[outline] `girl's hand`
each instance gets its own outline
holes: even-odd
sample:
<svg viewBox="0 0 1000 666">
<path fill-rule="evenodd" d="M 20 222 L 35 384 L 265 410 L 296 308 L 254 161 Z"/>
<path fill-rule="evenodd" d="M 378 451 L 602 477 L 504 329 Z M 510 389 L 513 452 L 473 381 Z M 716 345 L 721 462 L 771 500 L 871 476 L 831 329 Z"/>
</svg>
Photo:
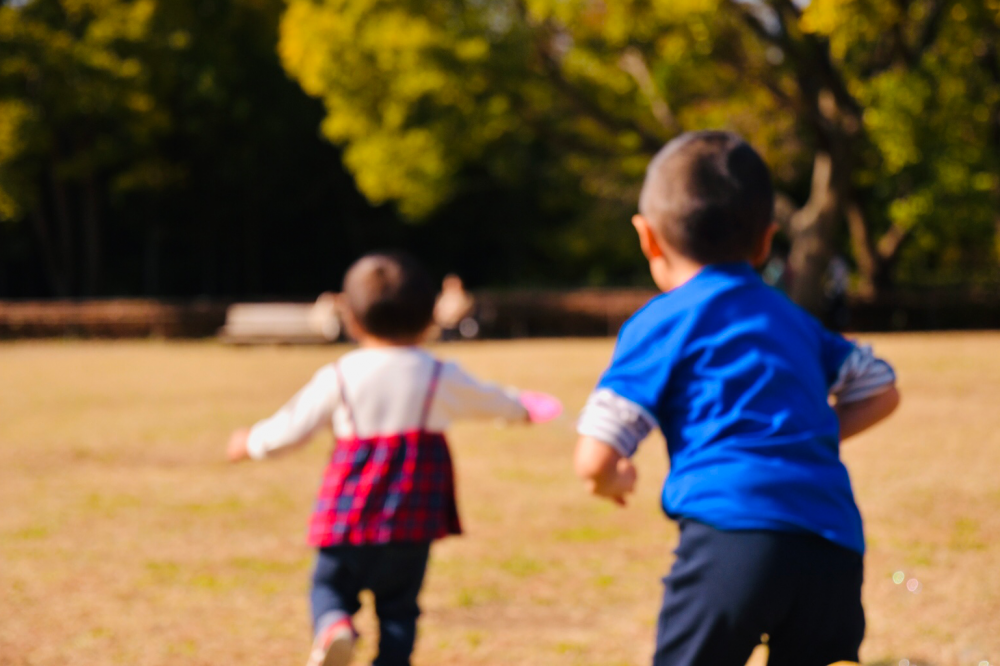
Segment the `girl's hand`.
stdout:
<svg viewBox="0 0 1000 666">
<path fill-rule="evenodd" d="M 243 427 L 236 430 L 231 434 L 227 448 L 227 457 L 230 462 L 238 462 L 251 459 L 247 447 L 250 432 L 250 428 Z"/>
</svg>

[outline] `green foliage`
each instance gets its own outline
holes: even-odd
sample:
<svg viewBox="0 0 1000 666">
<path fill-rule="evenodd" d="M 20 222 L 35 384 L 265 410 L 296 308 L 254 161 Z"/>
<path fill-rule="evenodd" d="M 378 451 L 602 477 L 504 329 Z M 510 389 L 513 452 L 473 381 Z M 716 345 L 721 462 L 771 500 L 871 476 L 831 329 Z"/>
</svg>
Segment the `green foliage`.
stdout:
<svg viewBox="0 0 1000 666">
<path fill-rule="evenodd" d="M 37 135 L 38 131 L 34 126 L 36 119 L 30 106 L 18 99 L 2 99 L 0 103 L 0 221 L 17 219 L 23 215 L 23 211 L 29 201 L 30 187 L 24 182 L 23 173 L 16 165 L 21 156 L 29 152 L 30 138 Z"/>
<path fill-rule="evenodd" d="M 17 219 L 39 204 L 40 192 L 27 174 L 41 168 L 49 168 L 55 180 L 75 179 L 118 163 L 125 157 L 119 136 L 124 133 L 148 137 L 160 122 L 147 88 L 148 75 L 142 63 L 130 54 L 147 36 L 154 3 L 111 0 L 61 3 L 50 0 L 37 0 L 22 7 L 0 6 L 0 197 L 0 218 Z M 74 127 L 73 137 L 65 136 L 66 127 Z"/>
<path fill-rule="evenodd" d="M 839 198 L 864 220 L 851 228 L 854 250 L 876 256 L 869 271 L 894 271 L 902 280 L 958 279 L 997 272 L 1000 187 L 1000 0 L 913 0 L 899 4 L 866 0 L 759 0 L 26 0 L 0 2 L 0 222 L 0 291 L 5 279 L 4 257 L 42 258 L 55 293 L 101 292 L 100 268 L 110 261 L 103 291 L 194 293 L 257 289 L 276 274 L 273 291 L 335 286 L 341 267 L 360 251 L 389 244 L 407 244 L 444 270 L 461 270 L 480 283 L 610 284 L 648 279 L 629 228 L 646 162 L 658 147 L 681 131 L 711 127 L 734 129 L 749 138 L 773 168 L 778 186 L 801 205 L 810 197 L 813 155 L 842 145 L 851 179 Z M 301 259 L 267 268 L 268 248 L 280 239 L 318 253 L 326 246 L 330 267 L 299 283 Z M 167 280 L 155 277 L 169 251 L 184 257 Z M 317 139 L 316 127 L 342 154 Z M 398 214 L 422 225 L 400 225 Z M 339 172 L 340 157 L 354 182 Z M 355 185 L 372 205 L 358 201 Z"/>
<path fill-rule="evenodd" d="M 163 293 L 205 293 L 259 289 L 270 264 L 273 289 L 298 290 L 298 276 L 317 275 L 294 267 L 308 249 L 295 259 L 289 251 L 274 258 L 265 252 L 269 236 L 278 236 L 280 248 L 304 227 L 320 228 L 317 218 L 328 222 L 335 203 L 356 205 L 355 190 L 341 173 L 336 152 L 316 139 L 320 110 L 282 71 L 275 52 L 282 0 L 33 0 L 0 6 L 0 219 L 19 223 L 4 225 L 0 242 L 0 294 L 6 278 L 28 294 Z M 277 226 L 295 228 L 281 237 Z"/>
<path fill-rule="evenodd" d="M 452 195 L 463 165 L 484 163 L 496 176 L 505 177 L 512 153 L 537 140 L 548 143 L 560 159 L 558 167 L 579 175 L 585 194 L 599 198 L 630 198 L 650 152 L 684 124 L 694 127 L 723 123 L 751 134 L 768 152 L 779 152 L 786 139 L 761 120 L 775 111 L 758 86 L 742 84 L 747 72 L 768 64 L 756 50 L 744 48 L 738 27 L 718 12 L 718 2 L 655 3 L 531 2 L 454 2 L 450 0 L 292 0 L 283 19 L 280 49 L 285 66 L 307 92 L 324 100 L 327 110 L 322 132 L 332 141 L 345 146 L 345 161 L 364 193 L 374 202 L 395 201 L 408 216 L 424 217 Z M 676 102 L 684 114 L 683 123 L 673 119 L 670 107 Z M 663 86 L 671 92 L 668 102 L 658 90 Z M 726 62 L 719 59 L 718 50 L 728 51 Z"/>
<path fill-rule="evenodd" d="M 839 105 L 856 106 L 862 120 L 851 172 L 873 244 L 886 251 L 882 261 L 895 264 L 897 248 L 904 249 L 900 270 L 914 277 L 924 265 L 940 269 L 946 255 L 956 267 L 993 238 L 1000 195 L 997 134 L 1000 92 L 996 46 L 1000 20 L 996 2 L 917 0 L 903 4 L 858 0 L 814 0 L 802 9 L 784 0 L 750 3 L 727 0 L 499 0 L 291 0 L 282 23 L 281 52 L 284 65 L 308 93 L 322 99 L 328 111 L 322 132 L 345 149 L 345 161 L 363 193 L 375 202 L 394 201 L 409 217 L 425 217 L 463 188 L 463 170 L 475 164 L 502 178 L 505 164 L 521 162 L 525 145 L 545 144 L 546 168 L 573 177 L 578 226 L 566 230 L 562 239 L 569 254 L 598 257 L 608 239 L 593 230 L 632 211 L 646 161 L 660 144 L 682 130 L 721 127 L 739 131 L 765 154 L 782 189 L 805 201 L 813 152 L 827 142 L 821 87 L 832 85 Z M 907 240 L 877 246 L 882 234 Z"/>
<path fill-rule="evenodd" d="M 286 67 L 298 78 L 307 92 L 323 98 L 329 111 L 321 130 L 332 141 L 346 145 L 344 159 L 361 189 L 373 202 L 398 201 L 403 212 L 413 216 L 427 215 L 448 196 L 453 179 L 464 163 L 477 160 L 491 141 L 514 130 L 508 96 L 490 86 L 490 61 L 497 47 L 479 16 L 456 2 L 357 2 L 334 0 L 323 3 L 291 1 L 282 23 L 281 56 Z"/>
<path fill-rule="evenodd" d="M 898 270 L 902 279 L 963 279 L 975 271 L 994 270 L 999 256 L 991 251 L 997 227 L 997 209 L 1000 198 L 1000 63 L 995 49 L 1000 30 L 1000 3 L 974 1 L 941 3 L 925 0 L 899 5 L 893 3 L 816 1 L 810 4 L 803 15 L 803 28 L 828 37 L 835 59 L 844 72 L 852 93 L 864 109 L 863 118 L 868 147 L 854 180 L 864 193 L 868 214 L 878 232 L 894 227 L 909 233 L 911 242 L 902 249 Z M 885 35 L 899 35 L 893 42 Z M 898 53 L 886 56 L 891 47 Z"/>
</svg>

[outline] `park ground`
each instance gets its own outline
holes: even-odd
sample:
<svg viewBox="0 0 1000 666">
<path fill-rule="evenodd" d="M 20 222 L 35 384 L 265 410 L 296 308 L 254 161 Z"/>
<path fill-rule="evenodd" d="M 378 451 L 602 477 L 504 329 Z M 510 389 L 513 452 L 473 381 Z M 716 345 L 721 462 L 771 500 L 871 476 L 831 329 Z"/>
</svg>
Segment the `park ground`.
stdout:
<svg viewBox="0 0 1000 666">
<path fill-rule="evenodd" d="M 304 663 L 309 639 L 306 596 L 311 557 L 303 536 L 313 494 L 330 447 L 329 435 L 319 436 L 309 447 L 278 460 L 233 466 L 222 461 L 228 431 L 269 414 L 324 364 L 348 348 L 227 348 L 211 342 L 61 342 L 0 344 L 0 666 L 296 665 Z M 656 496 L 667 465 L 662 439 L 652 438 L 639 450 L 639 492 L 624 511 L 586 496 L 571 473 L 572 418 L 541 426 L 501 428 L 492 423 L 462 424 L 451 432 L 466 534 L 434 546 L 415 666 L 634 666 L 648 664 L 662 575 L 670 566 L 677 531 L 659 512 Z M 904 402 L 892 420 L 846 444 L 843 451 L 867 525 L 865 665 L 961 666 L 1000 660 L 1000 334 L 907 334 L 861 337 L 896 364 Z M 499 382 L 556 393 L 575 414 L 610 355 L 611 340 L 548 340 L 454 344 L 435 351 Z M 357 664 L 371 657 L 374 625 L 367 601 L 360 623 L 364 636 Z"/>
</svg>

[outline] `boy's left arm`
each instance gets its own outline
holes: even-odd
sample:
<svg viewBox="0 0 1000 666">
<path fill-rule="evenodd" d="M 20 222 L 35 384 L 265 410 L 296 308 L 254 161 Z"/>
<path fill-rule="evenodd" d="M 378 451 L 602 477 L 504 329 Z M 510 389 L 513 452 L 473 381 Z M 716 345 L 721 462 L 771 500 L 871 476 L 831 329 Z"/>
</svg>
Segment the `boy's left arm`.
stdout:
<svg viewBox="0 0 1000 666">
<path fill-rule="evenodd" d="M 834 404 L 834 409 L 838 416 L 840 423 L 840 433 L 841 441 L 862 432 L 888 417 L 897 407 L 900 401 L 900 395 L 898 390 L 894 385 L 883 392 L 859 401 Z"/>
<path fill-rule="evenodd" d="M 900 401 L 900 395 L 896 385 L 896 376 L 892 367 L 884 360 L 875 356 L 870 346 L 862 345 L 853 348 L 841 365 L 836 381 L 831 388 L 831 394 L 835 399 L 834 409 L 840 422 L 840 436 L 843 440 L 860 433 L 888 417 L 897 407 Z"/>
</svg>

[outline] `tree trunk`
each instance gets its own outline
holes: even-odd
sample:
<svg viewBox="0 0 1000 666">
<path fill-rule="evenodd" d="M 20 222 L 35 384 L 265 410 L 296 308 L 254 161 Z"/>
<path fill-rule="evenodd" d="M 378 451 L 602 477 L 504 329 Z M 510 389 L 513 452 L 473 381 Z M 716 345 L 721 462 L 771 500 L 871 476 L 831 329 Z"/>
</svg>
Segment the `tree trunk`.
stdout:
<svg viewBox="0 0 1000 666">
<path fill-rule="evenodd" d="M 99 200 L 100 192 L 94 177 L 90 175 L 85 183 L 84 196 L 83 228 L 85 253 L 84 286 L 84 293 L 88 296 L 96 296 L 100 289 L 100 282 L 102 263 L 102 251 L 100 228 Z"/>
<path fill-rule="evenodd" d="M 869 299 L 874 297 L 880 277 L 882 263 L 870 235 L 868 225 L 860 205 L 857 201 L 851 201 L 846 207 L 846 218 L 854 256 L 858 269 L 859 276 L 858 293 L 862 298 Z"/>
<path fill-rule="evenodd" d="M 791 275 L 790 296 L 797 303 L 816 315 L 822 314 L 824 309 L 824 279 L 829 262 L 833 254 L 833 244 L 840 208 L 840 202 L 835 182 L 837 168 L 829 151 L 818 151 L 814 159 L 810 197 L 806 204 L 792 216 L 790 226 L 792 247 L 789 258 L 789 267 Z"/>
<path fill-rule="evenodd" d="M 262 243 L 262 227 L 260 216 L 255 213 L 247 213 L 244 229 L 244 278 L 242 289 L 238 286 L 232 291 L 242 291 L 252 294 L 259 294 L 262 290 L 262 271 L 261 267 Z"/>
<path fill-rule="evenodd" d="M 218 290 L 219 260 L 216 250 L 214 231 L 211 227 L 203 231 L 200 236 L 201 246 L 201 294 L 207 296 L 215 296 Z"/>
<path fill-rule="evenodd" d="M 162 232 L 158 221 L 151 219 L 147 226 L 144 258 L 143 265 L 143 290 L 146 296 L 156 296 L 160 288 L 160 249 L 162 238 Z"/>
<path fill-rule="evenodd" d="M 75 257 L 74 238 L 70 205 L 66 182 L 56 177 L 54 162 L 50 172 L 51 185 L 55 216 L 58 223 L 58 238 L 53 238 L 56 251 L 56 260 L 59 264 L 65 277 L 64 297 L 72 294 L 76 272 L 75 267 Z"/>
<path fill-rule="evenodd" d="M 39 249 L 46 275 L 54 295 L 58 297 L 69 297 L 69 280 L 57 258 L 56 244 L 52 236 L 51 228 L 43 210 L 39 207 L 32 211 L 31 218 L 39 244 Z"/>
</svg>

